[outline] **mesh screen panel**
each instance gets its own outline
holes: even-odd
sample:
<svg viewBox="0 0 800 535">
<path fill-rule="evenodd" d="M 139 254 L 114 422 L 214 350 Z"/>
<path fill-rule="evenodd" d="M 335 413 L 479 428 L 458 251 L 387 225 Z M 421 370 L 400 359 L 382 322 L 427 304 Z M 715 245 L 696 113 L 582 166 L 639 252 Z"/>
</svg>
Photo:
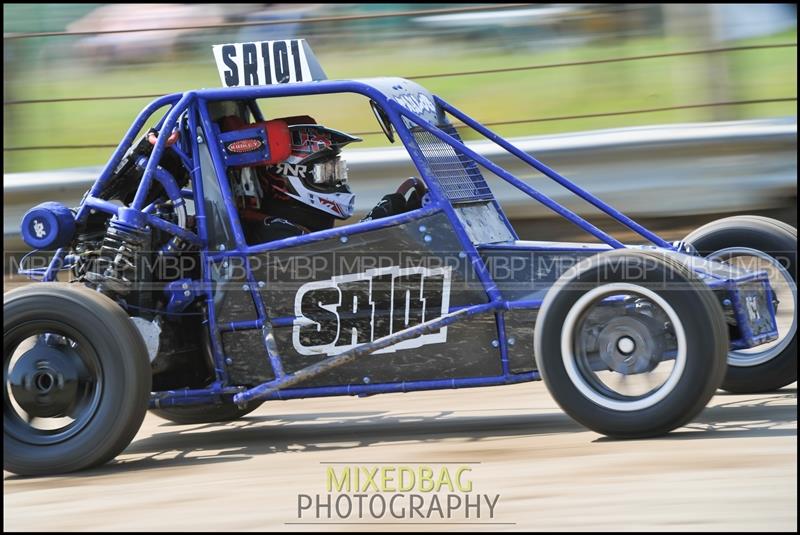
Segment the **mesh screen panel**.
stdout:
<svg viewBox="0 0 800 535">
<path fill-rule="evenodd" d="M 420 127 L 415 127 L 411 129 L 415 139 L 439 183 L 448 199 L 452 202 L 492 199 L 492 193 L 476 162 L 427 131 Z M 459 141 L 462 141 L 453 125 L 437 125 L 444 132 Z"/>
</svg>

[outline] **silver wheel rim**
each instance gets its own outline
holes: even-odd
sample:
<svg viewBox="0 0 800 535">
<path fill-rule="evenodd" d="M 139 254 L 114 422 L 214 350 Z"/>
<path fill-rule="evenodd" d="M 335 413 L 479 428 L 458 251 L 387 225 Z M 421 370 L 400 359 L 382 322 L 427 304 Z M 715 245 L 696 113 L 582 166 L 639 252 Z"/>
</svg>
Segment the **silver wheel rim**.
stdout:
<svg viewBox="0 0 800 535">
<path fill-rule="evenodd" d="M 770 284 L 779 302 L 776 318 L 779 336 L 777 340 L 746 350 L 736 350 L 728 352 L 728 365 L 736 367 L 749 367 L 763 364 L 777 357 L 791 342 L 797 330 L 797 287 L 789 272 L 773 257 L 761 251 L 755 249 L 742 247 L 732 247 L 717 251 L 706 257 L 710 260 L 716 261 L 751 271 L 763 270 L 768 272 Z M 747 257 L 752 260 L 746 262 Z"/>
<path fill-rule="evenodd" d="M 659 403 L 673 391 L 683 375 L 687 358 L 687 347 L 685 330 L 681 321 L 674 309 L 660 296 L 651 290 L 644 287 L 628 283 L 611 283 L 592 289 L 578 299 L 567 314 L 562 328 L 560 341 L 563 364 L 571 381 L 580 393 L 595 404 L 611 410 L 628 412 L 646 409 Z M 600 298 L 617 294 L 636 295 L 646 298 L 659 307 L 668 317 L 677 342 L 677 349 L 673 365 L 666 380 L 658 387 L 637 398 L 628 400 L 611 397 L 600 391 L 593 382 L 588 380 L 579 366 L 574 349 L 576 337 L 576 326 L 581 322 L 581 318 L 592 309 Z"/>
</svg>

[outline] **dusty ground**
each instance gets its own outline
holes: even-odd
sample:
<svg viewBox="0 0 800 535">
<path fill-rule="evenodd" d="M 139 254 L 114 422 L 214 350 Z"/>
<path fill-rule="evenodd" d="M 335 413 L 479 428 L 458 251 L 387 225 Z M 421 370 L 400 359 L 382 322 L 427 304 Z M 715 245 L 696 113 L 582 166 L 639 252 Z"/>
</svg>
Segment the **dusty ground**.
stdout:
<svg viewBox="0 0 800 535">
<path fill-rule="evenodd" d="M 271 402 L 238 422 L 215 425 L 176 426 L 149 414 L 134 442 L 110 465 L 77 475 L 31 479 L 4 474 L 4 530 L 274 530 L 319 529 L 341 530 L 408 529 L 415 520 L 352 518 L 360 524 L 314 526 L 295 523 L 319 521 L 310 513 L 298 519 L 298 494 L 325 494 L 325 468 L 341 463 L 372 467 L 385 462 L 393 465 L 469 466 L 473 492 L 500 496 L 493 518 L 469 519 L 467 524 L 423 525 L 425 529 L 648 530 L 797 530 L 797 383 L 778 392 L 761 395 L 731 395 L 720 392 L 697 421 L 664 438 L 639 441 L 611 441 L 580 427 L 559 410 L 541 382 L 515 386 L 384 395 L 365 398 L 337 398 Z M 366 521 L 394 522 L 379 526 Z"/>
</svg>

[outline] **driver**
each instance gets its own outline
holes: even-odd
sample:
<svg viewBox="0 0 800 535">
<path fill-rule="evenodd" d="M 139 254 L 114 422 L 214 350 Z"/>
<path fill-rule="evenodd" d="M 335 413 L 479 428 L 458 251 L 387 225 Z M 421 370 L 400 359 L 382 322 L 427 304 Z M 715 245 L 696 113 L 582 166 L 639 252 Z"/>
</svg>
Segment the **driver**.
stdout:
<svg viewBox="0 0 800 535">
<path fill-rule="evenodd" d="M 282 119 L 288 124 L 291 142 L 291 151 L 289 157 L 279 163 L 260 169 L 259 178 L 261 197 L 259 215 L 254 218 L 252 213 L 242 219 L 246 240 L 250 243 L 261 243 L 326 229 L 333 228 L 336 219 L 345 220 L 351 217 L 354 211 L 355 197 L 348 185 L 346 163 L 340 156 L 342 148 L 350 143 L 362 141 L 360 138 L 317 124 L 308 116 Z M 396 193 L 386 195 L 361 221 L 376 219 L 404 212 L 421 206 L 422 183 L 414 179 L 408 179 Z"/>
</svg>

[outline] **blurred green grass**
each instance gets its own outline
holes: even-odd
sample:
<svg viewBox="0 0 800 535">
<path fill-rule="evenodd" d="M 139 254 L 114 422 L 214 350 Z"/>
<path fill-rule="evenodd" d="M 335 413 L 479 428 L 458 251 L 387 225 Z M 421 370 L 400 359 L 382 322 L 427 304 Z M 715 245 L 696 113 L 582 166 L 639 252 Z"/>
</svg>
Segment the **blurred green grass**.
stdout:
<svg viewBox="0 0 800 535">
<path fill-rule="evenodd" d="M 425 79 L 420 83 L 482 122 L 576 115 L 711 102 L 720 97 L 710 89 L 715 81 L 709 79 L 710 61 L 723 61 L 729 74 L 722 93 L 726 100 L 764 99 L 797 96 L 796 47 L 692 56 L 493 74 Z M 316 52 L 330 79 L 378 76 L 405 76 L 565 62 L 690 50 L 698 45 L 675 38 L 642 38 L 556 50 L 503 53 L 496 50 L 466 54 L 455 49 L 439 50 L 427 42 L 410 43 L 403 47 L 374 45 L 367 49 L 333 53 L 323 49 Z M 107 66 L 100 68 L 71 66 L 6 73 L 6 100 L 141 94 L 159 94 L 220 85 L 209 49 L 208 58 L 176 57 L 171 63 Z M 5 106 L 4 146 L 116 144 L 148 99 L 55 103 Z M 621 116 L 500 126 L 493 129 L 508 137 L 641 125 L 786 116 L 796 116 L 796 102 L 731 107 L 695 109 Z M 260 103 L 267 117 L 307 113 L 326 125 L 349 132 L 374 131 L 378 129 L 365 98 L 352 95 L 335 95 L 320 97 L 300 97 Z M 114 149 L 84 149 L 4 152 L 4 172 L 30 171 L 103 164 Z M 796 30 L 762 38 L 743 40 L 725 46 L 796 42 Z M 386 146 L 387 142 L 381 135 L 366 136 L 362 147 Z"/>
</svg>

